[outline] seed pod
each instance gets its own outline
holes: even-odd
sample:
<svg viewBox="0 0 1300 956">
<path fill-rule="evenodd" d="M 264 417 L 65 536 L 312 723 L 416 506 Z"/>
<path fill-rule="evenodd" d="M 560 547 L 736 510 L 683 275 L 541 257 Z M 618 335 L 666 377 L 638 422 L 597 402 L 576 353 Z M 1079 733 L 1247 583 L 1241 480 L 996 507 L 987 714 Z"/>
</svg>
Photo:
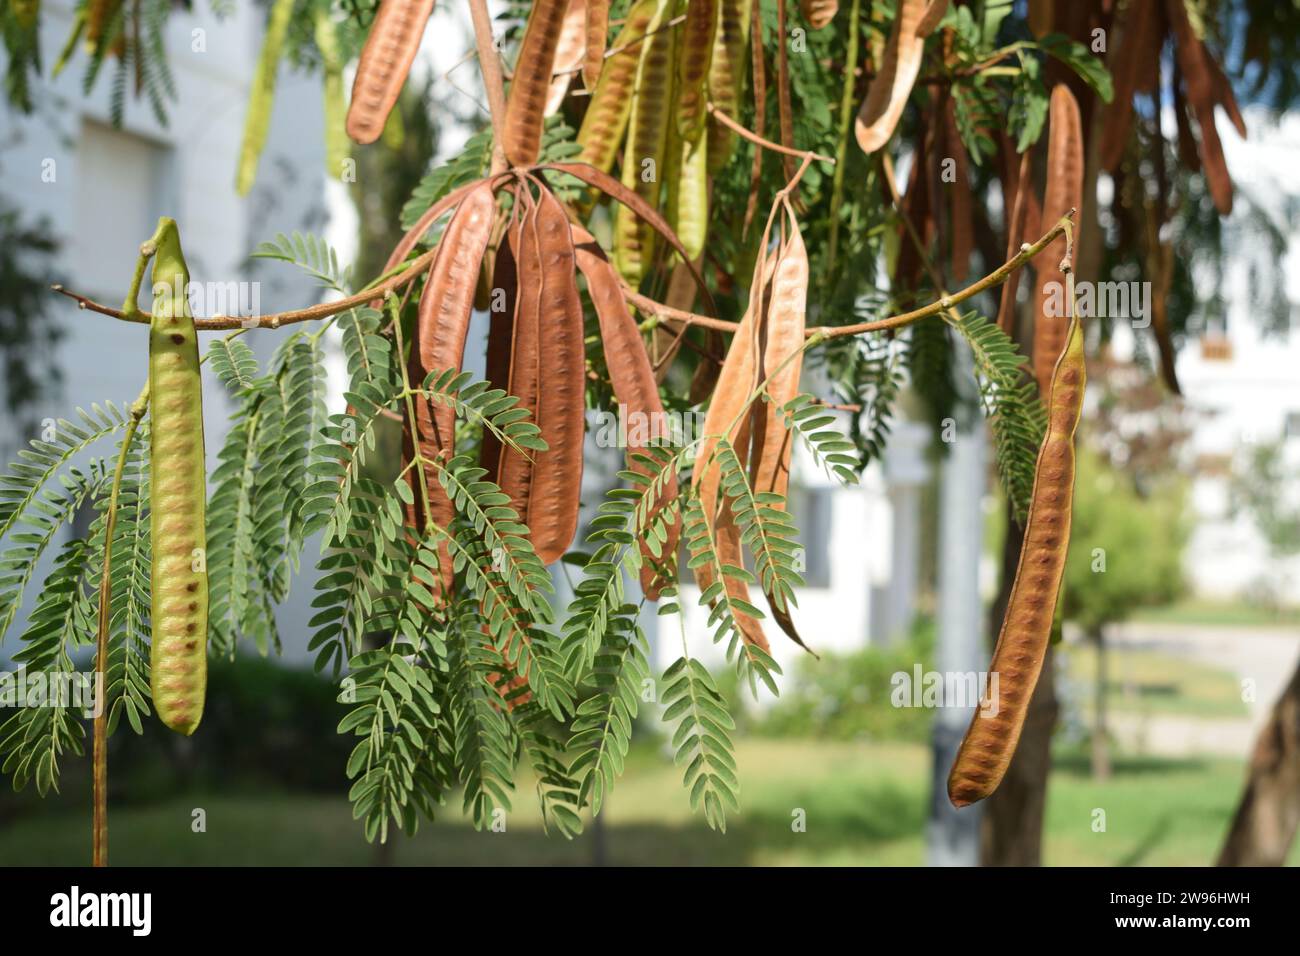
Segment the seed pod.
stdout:
<svg viewBox="0 0 1300 956">
<path fill-rule="evenodd" d="M 518 292 L 515 251 L 520 242 L 520 223 L 514 219 L 503 237 L 496 254 L 487 309 L 490 317 L 485 364 L 485 377 L 492 386 L 509 392 L 510 387 L 510 373 L 515 312 L 518 301 Z M 490 429 L 483 429 L 479 463 L 487 470 L 489 480 L 500 483 L 498 472 L 502 448 L 499 439 Z"/>
<path fill-rule="evenodd" d="M 574 74 L 584 63 L 586 40 L 586 0 L 569 0 L 562 24 L 560 36 L 556 48 L 554 63 L 554 73 L 550 82 L 544 114 L 549 117 L 558 111 L 570 86 Z"/>
<path fill-rule="evenodd" d="M 1053 31 L 1054 11 L 1053 12 L 1054 0 L 1029 0 L 1028 9 L 1028 24 L 1030 32 L 1036 39 L 1040 39 Z"/>
<path fill-rule="evenodd" d="M 739 113 L 739 104 L 749 46 L 752 0 L 717 0 L 715 29 L 707 82 L 708 96 L 722 112 L 735 119 Z M 708 149 L 710 173 L 715 174 L 725 166 L 735 147 L 735 133 L 715 120 L 708 124 L 709 145 Z"/>
<path fill-rule="evenodd" d="M 532 5 L 517 60 L 506 112 L 503 149 L 512 166 L 523 167 L 536 163 L 540 150 L 544 108 L 553 71 L 556 52 L 567 7 L 567 0 L 537 0 Z"/>
<path fill-rule="evenodd" d="M 872 80 L 855 122 L 855 135 L 860 146 L 868 155 L 881 148 L 890 138 L 901 116 L 919 71 L 924 53 L 924 41 L 947 9 L 947 0 L 932 0 L 927 7 L 925 0 L 901 0 L 889 39 L 885 48 L 879 73 Z"/>
<path fill-rule="evenodd" d="M 681 240 L 688 256 L 693 260 L 699 259 L 703 251 L 708 228 L 709 200 L 709 182 L 707 164 L 707 137 L 702 125 L 696 132 L 694 142 L 673 136 L 676 161 L 670 184 L 669 208 L 671 217 L 670 224 Z"/>
<path fill-rule="evenodd" d="M 820 30 L 829 24 L 837 14 L 839 6 L 838 0 L 800 0 L 800 6 L 804 17 L 814 30 Z"/>
<path fill-rule="evenodd" d="M 259 159 L 264 147 L 269 127 L 279 64 L 296 0 L 275 0 L 268 22 L 254 77 L 252 81 L 236 177 L 236 188 L 239 195 L 246 195 L 253 185 Z"/>
<path fill-rule="evenodd" d="M 461 368 L 478 275 L 497 211 L 491 185 L 485 181 L 469 192 L 458 206 L 443 235 L 420 300 L 415 338 L 412 346 L 410 364 L 416 388 L 430 372 Z M 446 462 L 455 454 L 455 408 L 417 396 L 415 402 L 420 452 L 426 460 Z M 433 469 L 426 470 L 431 519 L 442 529 L 448 528 L 455 511 Z M 451 587 L 451 564 L 444 553 L 442 564 L 445 586 Z"/>
<path fill-rule="evenodd" d="M 659 434 L 659 424 L 664 421 L 664 409 L 639 329 L 627 308 L 616 272 L 590 234 L 575 225 L 573 229 L 577 266 L 587 280 L 588 292 L 598 319 L 603 349 L 616 401 L 629 418 L 634 415 L 649 421 L 652 428 L 628 430 L 628 469 L 652 478 L 655 472 L 635 456 L 654 438 L 666 439 L 671 436 Z M 657 600 L 667 582 L 655 573 L 653 550 L 642 540 L 641 549 L 643 560 L 640 577 L 644 592 L 650 600 Z M 667 539 L 661 543 L 660 553 L 670 559 L 676 555 L 680 535 L 681 519 L 679 514 L 667 528 Z M 646 524 L 652 524 L 654 516 L 677 497 L 677 482 L 675 476 L 667 479 Z M 647 441 L 637 441 L 643 433 Z"/>
<path fill-rule="evenodd" d="M 154 295 L 149 342 L 151 474 L 150 508 L 152 559 L 151 586 L 151 692 L 155 707 L 164 725 L 185 735 L 193 734 L 202 717 L 205 699 L 208 598 L 205 525 L 206 485 L 201 386 L 197 337 L 186 294 L 189 276 L 174 220 L 162 219 L 153 262 Z"/>
<path fill-rule="evenodd" d="M 1158 63 L 1163 37 L 1160 33 L 1160 4 L 1153 2 L 1130 3 L 1124 10 L 1124 33 L 1108 59 L 1114 82 L 1114 97 L 1107 111 L 1101 134 L 1100 161 L 1103 169 L 1113 172 L 1122 161 L 1129 138 L 1134 113 L 1133 100 L 1143 72 L 1153 60 Z"/>
<path fill-rule="evenodd" d="M 582 74 L 585 88 L 594 92 L 602 72 L 608 34 L 609 0 L 587 0 L 585 8 L 585 47 Z"/>
<path fill-rule="evenodd" d="M 522 209 L 514 252 L 516 256 L 517 291 L 510 354 L 509 393 L 519 400 L 519 407 L 527 410 L 535 423 L 539 418 L 539 321 L 542 287 L 545 277 L 541 257 L 536 219 L 536 207 L 526 188 L 521 187 L 516 194 Z M 501 449 L 498 483 L 523 521 L 527 521 L 534 471 L 533 453 L 507 447 Z"/>
<path fill-rule="evenodd" d="M 615 53 L 605 62 L 577 137 L 582 149 L 579 160 L 606 172 L 611 168 L 627 127 L 641 52 L 640 39 L 655 18 L 659 7 L 659 0 L 641 0 L 631 8 L 614 44 Z"/>
<path fill-rule="evenodd" d="M 1011 155 L 1003 150 L 1003 208 L 1009 210 L 1007 217 L 1007 234 L 1006 259 L 1010 260 L 1016 253 L 1028 234 L 1026 228 L 1028 201 L 1032 194 L 1032 184 L 1030 180 L 1032 148 L 1025 151 L 1016 164 L 1014 149 L 1009 138 L 1004 136 L 1003 141 L 1005 147 L 1010 147 Z M 1008 277 L 1002 288 L 996 324 L 1010 337 L 1016 340 L 1016 301 L 1020 270 L 1014 270 Z"/>
<path fill-rule="evenodd" d="M 1214 74 L 1206 62 L 1208 56 L 1203 43 L 1194 35 L 1183 0 L 1167 0 L 1166 9 L 1173 31 L 1177 64 L 1186 82 L 1186 94 L 1195 115 L 1200 133 L 1201 156 L 1206 180 L 1216 207 L 1222 216 L 1231 213 L 1233 201 L 1233 188 L 1215 123 L 1214 107 L 1216 103 Z"/>
<path fill-rule="evenodd" d="M 659 29 L 669 17 L 672 7 L 670 0 L 663 0 L 641 44 L 642 52 L 637 74 L 621 176 L 623 185 L 634 192 L 653 208 L 659 208 L 672 100 L 675 31 Z M 620 273 L 634 286 L 640 282 L 653 261 L 656 235 L 648 223 L 621 206 L 616 212 L 614 261 Z"/>
<path fill-rule="evenodd" d="M 356 71 L 347 121 L 347 133 L 358 144 L 370 144 L 378 139 L 399 96 L 419 47 L 426 25 L 434 6 L 434 0 L 384 0 L 380 4 L 362 50 Z"/>
<path fill-rule="evenodd" d="M 1052 91 L 1049 110 L 1049 138 L 1047 164 L 1047 182 L 1042 209 L 1043 222 L 1054 224 L 1071 209 L 1081 209 L 1082 203 L 1084 154 L 1079 110 L 1074 96 L 1064 84 L 1058 84 Z M 1051 314 L 1050 302 L 1061 302 L 1066 279 L 1059 265 L 1068 245 L 1063 234 L 1044 248 L 1038 278 L 1033 353 L 1033 366 L 1042 397 L 1048 395 L 1053 370 L 1066 340 L 1068 316 Z M 1075 229 L 1075 243 L 1080 242 Z"/>
<path fill-rule="evenodd" d="M 751 460 L 752 488 L 755 493 L 774 493 L 785 497 L 788 492 L 793 436 L 777 409 L 797 396 L 801 371 L 810 265 L 793 211 L 787 208 L 788 233 L 779 253 L 771 284 L 771 292 L 762 329 L 762 366 L 770 402 L 762 401 L 755 404 Z M 764 593 L 775 619 L 788 636 L 802 646 L 806 646 L 796 629 L 784 597 L 772 588 L 764 587 Z M 768 506 L 783 511 L 788 507 L 784 502 Z"/>
<path fill-rule="evenodd" d="M 705 105 L 706 82 L 710 67 L 717 23 L 717 0 L 688 0 L 682 40 L 679 46 L 678 55 L 676 127 L 684 141 L 694 142 L 703 127 L 706 116 Z"/>
<path fill-rule="evenodd" d="M 1085 387 L 1085 368 L 1082 330 L 1076 318 L 1071 324 L 1067 346 L 1056 364 L 1050 388 L 1048 427 L 1037 460 L 1034 486 L 1019 563 L 989 673 L 998 679 L 974 716 L 957 755 L 947 784 L 953 806 L 962 807 L 987 797 L 997 788 L 1015 751 L 1049 643 L 1068 549 L 1075 473 L 1074 435 L 1080 418 Z M 1066 297 L 1073 303 L 1073 280 Z"/>
<path fill-rule="evenodd" d="M 561 558 L 576 534 L 579 514 L 585 423 L 585 357 L 583 311 L 576 282 L 573 241 L 568 216 L 552 192 L 544 189 L 538 202 L 536 220 L 543 281 L 539 306 L 539 387 L 537 423 L 548 449 L 537 452 L 527 519 L 535 551 L 545 564 Z"/>
<path fill-rule="evenodd" d="M 971 202 L 972 196 L 967 155 L 957 125 L 954 98 L 948 97 L 944 115 L 944 140 L 946 144 L 945 154 L 955 161 L 955 183 L 949 184 L 948 190 L 950 217 L 949 226 L 952 236 L 952 247 L 951 274 L 954 281 L 964 283 L 968 275 L 970 258 L 973 248 L 973 214 Z"/>
</svg>

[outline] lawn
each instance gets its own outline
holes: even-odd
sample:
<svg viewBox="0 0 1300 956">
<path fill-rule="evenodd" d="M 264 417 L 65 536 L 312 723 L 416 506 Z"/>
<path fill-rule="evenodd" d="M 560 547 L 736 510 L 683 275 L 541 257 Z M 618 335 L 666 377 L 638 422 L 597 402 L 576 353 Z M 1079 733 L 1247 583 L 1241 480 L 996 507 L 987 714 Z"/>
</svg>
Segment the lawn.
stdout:
<svg viewBox="0 0 1300 956">
<path fill-rule="evenodd" d="M 1107 648 L 1107 699 L 1111 712 L 1173 714 L 1205 718 L 1247 718 L 1250 712 L 1242 699 L 1239 679 L 1230 671 L 1169 654 L 1112 645 Z M 1063 645 L 1063 676 L 1090 722 L 1093 709 L 1097 654 L 1094 644 L 1081 642 Z"/>
<path fill-rule="evenodd" d="M 635 753 L 606 810 L 602 834 L 589 831 L 573 843 L 544 835 L 532 793 L 523 786 L 504 833 L 477 833 L 451 805 L 444 820 L 396 843 L 387 858 L 399 864 L 582 864 L 593 860 L 601 843 L 606 861 L 616 864 L 819 864 L 917 865 L 924 862 L 923 834 L 929 770 L 927 749 L 921 746 L 750 740 L 738 742 L 743 813 L 730 821 L 726 835 L 713 833 L 690 814 L 678 771 L 652 750 Z M 1118 760 L 1114 777 L 1104 785 L 1091 782 L 1082 763 L 1062 758 L 1050 789 L 1045 862 L 1058 865 L 1204 865 L 1212 861 L 1241 787 L 1241 765 L 1232 761 Z M 117 864 L 259 864 L 366 865 L 381 860 L 376 848 L 366 845 L 342 797 L 281 795 L 221 795 L 171 800 L 159 805 L 115 807 L 111 813 L 111 858 Z M 88 812 L 59 806 L 56 800 L 48 812 L 11 821 L 0 827 L 0 864 L 83 863 L 88 853 Z M 206 833 L 191 832 L 194 808 L 206 811 Z M 795 811 L 806 812 L 806 833 L 792 831 Z M 1105 832 L 1093 832 L 1098 809 L 1105 812 Z"/>
</svg>

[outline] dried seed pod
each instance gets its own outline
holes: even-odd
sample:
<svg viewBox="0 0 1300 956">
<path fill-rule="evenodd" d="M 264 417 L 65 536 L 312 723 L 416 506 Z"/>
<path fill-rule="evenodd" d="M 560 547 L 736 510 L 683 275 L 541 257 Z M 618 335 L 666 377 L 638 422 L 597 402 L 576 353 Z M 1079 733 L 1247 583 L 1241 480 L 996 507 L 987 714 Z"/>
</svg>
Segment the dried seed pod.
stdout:
<svg viewBox="0 0 1300 956">
<path fill-rule="evenodd" d="M 561 558 L 576 534 L 579 514 L 585 425 L 585 360 L 583 312 L 576 281 L 574 248 L 569 219 L 562 205 L 549 190 L 543 190 L 538 202 L 536 220 L 543 279 L 538 316 L 539 339 L 538 344 L 539 382 L 537 423 L 548 449 L 537 453 L 526 521 L 535 550 L 545 564 Z"/>
<path fill-rule="evenodd" d="M 549 117 L 558 111 L 570 86 L 574 74 L 584 63 L 586 48 L 586 0 L 569 0 L 562 24 L 554 58 L 554 74 L 551 79 L 544 111 L 544 115 Z"/>
<path fill-rule="evenodd" d="M 1054 224 L 1072 209 L 1079 210 L 1082 205 L 1084 155 L 1080 115 L 1075 97 L 1064 84 L 1058 84 L 1052 91 L 1049 109 L 1049 138 L 1047 162 L 1047 182 L 1042 209 L 1043 221 Z M 1062 235 L 1045 247 L 1039 261 L 1043 263 L 1038 272 L 1035 323 L 1033 342 L 1033 365 L 1041 395 L 1047 397 L 1053 371 L 1066 339 L 1068 317 L 1059 306 L 1064 300 L 1065 276 L 1059 265 L 1067 249 L 1066 237 Z M 1077 228 L 1074 241 L 1079 241 Z"/>
<path fill-rule="evenodd" d="M 1036 39 L 1040 39 L 1053 31 L 1054 11 L 1054 0 L 1029 0 L 1028 9 L 1028 24 L 1030 32 Z"/>
<path fill-rule="evenodd" d="M 206 483 L 201 384 L 197 336 L 187 299 L 188 272 L 174 220 L 163 219 L 154 241 L 153 278 L 154 293 L 149 340 L 150 446 L 151 469 L 150 508 L 152 560 L 151 575 L 151 694 L 158 716 L 167 727 L 190 736 L 201 721 L 205 701 L 208 600 L 205 523 Z"/>
<path fill-rule="evenodd" d="M 1028 200 L 1032 197 L 1031 168 L 1032 147 L 1020 156 L 1017 167 L 1012 157 L 1004 155 L 1003 192 L 1004 209 L 1008 209 L 1006 259 L 1010 260 L 1016 253 L 1029 234 L 1025 229 L 1029 205 Z M 1015 309 L 1020 270 L 1015 270 L 1008 277 L 1002 288 L 996 324 L 1010 337 L 1016 339 Z M 1004 144 L 1010 146 L 1010 139 L 1004 137 Z"/>
<path fill-rule="evenodd" d="M 487 311 L 490 317 L 485 363 L 485 377 L 492 386 L 509 392 L 513 334 L 518 295 L 516 253 L 520 240 L 520 222 L 515 218 L 503 236 L 495 257 Z M 480 452 L 480 463 L 487 471 L 488 478 L 500 484 L 498 472 L 502 448 L 500 441 L 490 429 L 484 429 Z"/>
<path fill-rule="evenodd" d="M 539 156 L 545 104 L 553 72 L 556 53 L 567 7 L 567 0 L 536 0 L 531 7 L 510 90 L 502 145 L 506 156 L 513 167 L 525 167 L 536 163 Z"/>
<path fill-rule="evenodd" d="M 434 0 L 383 0 L 373 21 L 358 63 L 347 119 L 347 133 L 358 144 L 372 143 L 378 139 L 399 96 L 419 47 L 425 27 L 434 6 Z"/>
<path fill-rule="evenodd" d="M 599 322 L 603 349 L 616 401 L 629 419 L 635 414 L 652 424 L 648 429 L 628 429 L 628 469 L 653 478 L 653 470 L 635 455 L 653 439 L 667 439 L 672 436 L 658 433 L 659 423 L 664 422 L 664 409 L 639 329 L 627 308 L 617 274 L 592 237 L 578 226 L 573 228 L 577 266 L 586 279 L 589 293 Z M 644 592 L 650 600 L 657 600 L 667 582 L 655 573 L 655 559 L 651 547 L 644 540 L 641 545 L 643 560 L 640 577 Z M 667 528 L 667 538 L 661 545 L 660 552 L 670 559 L 675 557 L 680 536 L 681 519 L 679 514 Z M 675 476 L 666 479 L 652 516 L 677 498 L 677 482 Z"/>
<path fill-rule="evenodd" d="M 756 403 L 750 456 L 753 492 L 774 493 L 785 497 L 788 493 L 793 435 L 777 410 L 798 395 L 802 361 L 809 276 L 809 265 L 805 247 L 793 211 L 787 208 L 787 233 L 778 255 L 771 283 L 771 291 L 761 332 L 762 369 L 770 402 Z M 785 599 L 771 587 L 764 587 L 764 593 L 774 618 L 785 633 L 800 645 L 806 647 L 795 626 Z M 769 505 L 786 511 L 786 503 Z"/>
<path fill-rule="evenodd" d="M 461 369 L 479 270 L 495 220 L 496 206 L 491 185 L 485 181 L 469 192 L 457 207 L 442 237 L 419 303 L 417 327 L 409 361 L 414 386 L 422 382 L 428 373 Z M 453 407 L 417 397 L 415 404 L 421 457 L 431 461 L 447 461 L 454 455 L 456 414 Z M 431 518 L 440 528 L 447 529 L 455 511 L 433 469 L 426 471 Z M 444 585 L 450 587 L 451 563 L 443 560 Z"/>
<path fill-rule="evenodd" d="M 708 98 L 722 111 L 733 118 L 737 116 L 749 44 L 752 0 L 717 0 L 715 31 L 707 81 Z M 708 149 L 710 173 L 716 173 L 726 165 L 734 149 L 735 133 L 716 121 L 710 121 L 708 125 L 709 144 Z"/>
<path fill-rule="evenodd" d="M 1216 101 L 1214 73 L 1207 64 L 1208 56 L 1203 44 L 1193 32 L 1183 0 L 1167 0 L 1166 9 L 1173 31 L 1177 63 L 1186 83 L 1186 94 L 1196 118 L 1200 134 L 1201 156 L 1206 180 L 1216 207 L 1224 217 L 1231 212 L 1233 201 L 1233 188 L 1215 123 L 1214 108 Z"/>
<path fill-rule="evenodd" d="M 954 281 L 963 284 L 969 273 L 969 264 L 974 244 L 971 188 L 967 155 L 957 126 L 954 99 L 949 97 L 945 108 L 944 119 L 944 140 L 946 144 L 946 156 L 954 159 L 956 181 L 948 188 L 950 219 L 949 225 L 952 235 L 952 245 L 951 274 Z"/>
<path fill-rule="evenodd" d="M 991 663 L 989 693 L 974 716 L 954 762 L 948 783 L 949 800 L 959 808 L 987 797 L 998 787 L 1015 751 L 1029 705 L 1048 648 L 1068 547 L 1075 473 L 1074 435 L 1080 418 L 1085 387 L 1085 368 L 1082 331 L 1077 319 L 1071 323 L 1067 346 L 1056 364 L 1050 388 L 1048 426 L 1037 460 L 1033 493 L 1025 528 L 1024 540 L 1003 623 Z M 1069 298 L 1073 301 L 1073 285 L 1070 281 Z"/>
<path fill-rule="evenodd" d="M 660 0 L 640 0 L 631 9 L 622 28 L 616 37 L 613 49 L 617 50 L 604 64 L 577 137 L 582 149 L 579 160 L 606 172 L 612 167 L 619 146 L 623 140 L 631 109 L 641 51 L 640 41 L 658 12 Z"/>
<path fill-rule="evenodd" d="M 829 24 L 837 14 L 839 7 L 838 0 L 800 0 L 800 6 L 802 14 L 814 30 L 820 30 Z"/>
<path fill-rule="evenodd" d="M 608 33 L 609 7 L 609 0 L 587 0 L 585 11 L 585 46 L 582 75 L 586 89 L 594 91 L 602 73 Z"/>
<path fill-rule="evenodd" d="M 1100 160 L 1103 169 L 1114 171 L 1122 161 L 1132 127 L 1133 99 L 1145 69 L 1154 61 L 1158 64 L 1163 38 L 1161 34 L 1160 4 L 1153 2 L 1129 3 L 1124 12 L 1124 33 L 1107 61 L 1113 76 L 1115 93 L 1102 125 Z"/>
<path fill-rule="evenodd" d="M 889 140 L 901 116 L 919 71 L 924 53 L 924 41 L 947 10 L 947 0 L 931 0 L 927 7 L 926 0 L 900 0 L 898 11 L 883 56 L 880 70 L 872 80 L 855 122 L 855 135 L 860 146 L 868 155 L 878 150 Z"/>
<path fill-rule="evenodd" d="M 703 128 L 706 117 L 706 83 L 710 68 L 718 17 L 717 0 L 688 0 L 682 39 L 677 52 L 677 92 L 676 129 L 684 141 L 694 142 Z"/>
<path fill-rule="evenodd" d="M 539 323 L 542 287 L 545 279 L 536 220 L 536 207 L 526 188 L 521 187 L 516 194 L 522 208 L 517 241 L 513 251 L 516 256 L 517 298 L 514 310 L 513 332 L 510 352 L 509 393 L 518 399 L 520 407 L 527 410 L 535 423 L 539 419 Z M 534 470 L 533 453 L 505 446 L 501 449 L 498 484 L 509 497 L 518 515 L 526 522 L 530 503 Z"/>
<path fill-rule="evenodd" d="M 641 44 L 642 52 L 638 67 L 621 174 L 622 185 L 635 192 L 649 207 L 658 209 L 668 141 L 667 135 L 671 118 L 675 32 L 659 28 L 670 18 L 672 3 L 663 0 Z M 634 285 L 638 284 L 649 268 L 654 256 L 655 236 L 651 227 L 628 209 L 620 207 L 615 215 L 614 261 L 621 275 Z"/>
</svg>

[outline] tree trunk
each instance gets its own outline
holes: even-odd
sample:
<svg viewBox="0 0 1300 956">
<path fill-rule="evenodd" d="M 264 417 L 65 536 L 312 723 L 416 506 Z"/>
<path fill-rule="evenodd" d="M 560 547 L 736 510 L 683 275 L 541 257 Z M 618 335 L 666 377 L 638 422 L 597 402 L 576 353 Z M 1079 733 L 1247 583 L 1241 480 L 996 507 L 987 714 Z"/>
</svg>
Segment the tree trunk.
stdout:
<svg viewBox="0 0 1300 956">
<path fill-rule="evenodd" d="M 1106 701 L 1108 679 L 1107 652 L 1104 632 L 1099 628 L 1089 636 L 1096 646 L 1096 666 L 1094 712 L 1094 719 L 1091 737 L 1091 763 L 1092 775 L 1095 780 L 1104 782 L 1111 777 L 1111 765 L 1109 752 Z"/>
<path fill-rule="evenodd" d="M 1247 784 L 1217 863 L 1221 866 L 1282 866 L 1300 823 L 1300 665 L 1275 705 L 1267 723 L 1258 737 L 1247 775 Z"/>
<path fill-rule="evenodd" d="M 1050 746 L 1059 708 L 1055 690 L 1054 651 L 1049 647 L 1038 683 L 1031 699 L 1019 744 L 1001 785 L 985 802 L 982 839 L 982 864 L 986 866 L 1041 866 L 1042 834 L 1050 759 Z M 991 634 L 998 635 L 1016 571 L 1024 533 L 1008 508 L 1007 528 L 999 593 L 990 610 Z"/>
</svg>

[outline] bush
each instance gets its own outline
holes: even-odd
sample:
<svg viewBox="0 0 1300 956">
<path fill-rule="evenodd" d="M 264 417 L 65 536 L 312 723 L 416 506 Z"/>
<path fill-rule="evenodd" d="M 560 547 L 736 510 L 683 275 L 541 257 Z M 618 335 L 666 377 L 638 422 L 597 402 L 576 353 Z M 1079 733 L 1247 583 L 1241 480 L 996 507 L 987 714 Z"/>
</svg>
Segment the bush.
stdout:
<svg viewBox="0 0 1300 956">
<path fill-rule="evenodd" d="M 932 621 L 919 621 L 906 641 L 892 647 L 870 647 L 848 654 L 824 654 L 820 660 L 805 657 L 795 668 L 780 698 L 767 712 L 756 717 L 751 727 L 759 736 L 812 738 L 836 740 L 887 740 L 922 742 L 928 739 L 934 711 L 928 709 L 895 707 L 891 702 L 892 678 L 898 672 L 911 674 L 916 664 L 928 671 L 933 666 L 935 634 Z"/>
</svg>

